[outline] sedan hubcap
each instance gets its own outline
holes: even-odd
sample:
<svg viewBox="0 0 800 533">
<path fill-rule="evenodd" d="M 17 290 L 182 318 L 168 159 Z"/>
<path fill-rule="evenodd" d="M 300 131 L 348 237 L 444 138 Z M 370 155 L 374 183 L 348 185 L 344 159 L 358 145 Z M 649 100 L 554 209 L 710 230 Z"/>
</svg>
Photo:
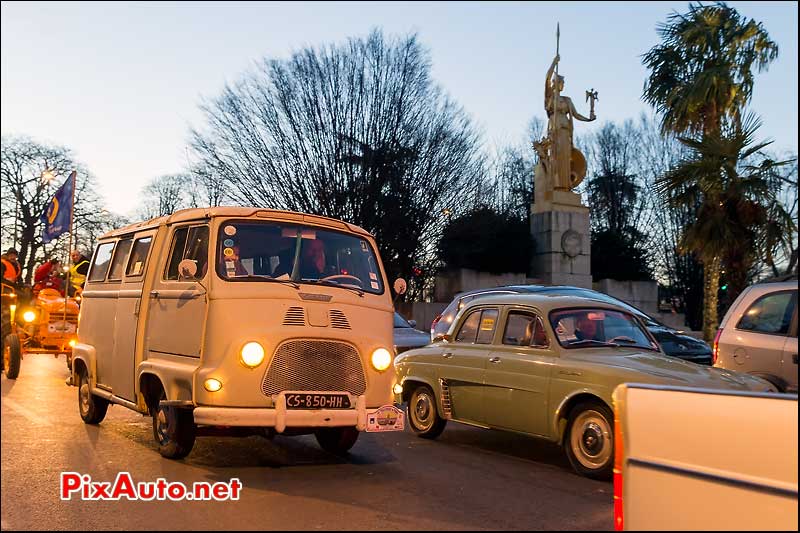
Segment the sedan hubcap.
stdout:
<svg viewBox="0 0 800 533">
<path fill-rule="evenodd" d="M 585 467 L 593 470 L 603 468 L 611 458 L 613 441 L 612 440 L 612 432 L 609 424 L 603 416 L 597 411 L 590 410 L 582 413 L 575 419 L 570 436 L 570 445 L 573 453 L 577 460 Z"/>
<path fill-rule="evenodd" d="M 415 425 L 421 430 L 426 430 L 430 428 L 433 422 L 433 406 L 431 397 L 425 392 L 423 392 L 416 395 L 412 407 L 412 416 L 414 417 Z"/>
</svg>

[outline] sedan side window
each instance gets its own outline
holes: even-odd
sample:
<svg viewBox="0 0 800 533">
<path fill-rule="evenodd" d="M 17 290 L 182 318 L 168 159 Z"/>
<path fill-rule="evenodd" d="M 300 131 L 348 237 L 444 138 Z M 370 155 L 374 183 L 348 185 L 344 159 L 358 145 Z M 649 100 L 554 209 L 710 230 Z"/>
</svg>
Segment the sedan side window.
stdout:
<svg viewBox="0 0 800 533">
<path fill-rule="evenodd" d="M 542 348 L 547 348 L 549 345 L 543 323 L 540 317 L 529 313 L 512 311 L 507 318 L 505 331 L 503 337 L 503 344 L 507 345 L 531 347 Z"/>
<path fill-rule="evenodd" d="M 494 336 L 498 314 L 498 309 L 487 309 L 482 311 L 480 325 L 476 341 L 477 344 L 491 344 Z"/>
<path fill-rule="evenodd" d="M 787 335 L 790 327 L 797 299 L 797 291 L 786 291 L 766 295 L 759 298 L 749 307 L 737 324 L 736 328 L 740 330 L 771 334 Z"/>
<path fill-rule="evenodd" d="M 480 321 L 481 311 L 477 310 L 472 312 L 463 323 L 456 337 L 456 342 L 474 343 L 475 341 Z"/>
</svg>

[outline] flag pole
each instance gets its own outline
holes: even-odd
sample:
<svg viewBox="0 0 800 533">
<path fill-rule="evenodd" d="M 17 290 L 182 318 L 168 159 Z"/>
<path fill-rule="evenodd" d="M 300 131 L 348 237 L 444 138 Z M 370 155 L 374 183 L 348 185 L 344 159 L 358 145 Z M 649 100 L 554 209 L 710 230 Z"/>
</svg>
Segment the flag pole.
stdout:
<svg viewBox="0 0 800 533">
<path fill-rule="evenodd" d="M 66 332 L 67 326 L 67 305 L 69 296 L 70 280 L 71 268 L 69 267 L 70 263 L 70 256 L 72 248 L 74 215 L 75 201 L 74 203 L 76 184 L 77 172 L 73 171 L 70 176 L 72 183 L 70 214 L 69 235 L 67 255 L 66 263 L 67 267 L 64 298 L 63 323 L 63 327 Z"/>
</svg>

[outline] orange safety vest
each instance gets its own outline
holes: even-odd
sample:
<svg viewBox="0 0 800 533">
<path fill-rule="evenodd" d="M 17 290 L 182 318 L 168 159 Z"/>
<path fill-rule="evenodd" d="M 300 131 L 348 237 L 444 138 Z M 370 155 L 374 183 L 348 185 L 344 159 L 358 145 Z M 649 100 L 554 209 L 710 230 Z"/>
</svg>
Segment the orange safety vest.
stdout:
<svg viewBox="0 0 800 533">
<path fill-rule="evenodd" d="M 4 275 L 4 279 L 11 282 L 16 283 L 20 277 L 21 271 L 21 267 L 18 267 L 8 259 L 2 258 L 2 262 L 5 267 Z"/>
</svg>

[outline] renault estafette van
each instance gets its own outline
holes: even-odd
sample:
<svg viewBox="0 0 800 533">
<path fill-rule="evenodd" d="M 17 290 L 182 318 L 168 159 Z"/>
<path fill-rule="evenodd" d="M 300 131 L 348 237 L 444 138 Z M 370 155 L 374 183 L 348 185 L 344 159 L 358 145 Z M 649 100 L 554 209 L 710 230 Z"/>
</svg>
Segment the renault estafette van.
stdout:
<svg viewBox="0 0 800 533">
<path fill-rule="evenodd" d="M 300 213 L 243 207 L 221 207 L 185 210 L 109 232 L 99 239 L 85 286 L 73 361 L 72 383 L 77 384 L 80 416 L 88 425 L 102 422 L 109 404 L 118 404 L 153 417 L 153 434 L 163 457 L 182 458 L 191 451 L 196 435 L 219 434 L 219 428 L 238 428 L 238 434 L 259 431 L 292 435 L 314 433 L 322 449 L 341 454 L 352 448 L 360 431 L 403 430 L 403 413 L 392 404 L 395 379 L 393 368 L 393 303 L 375 241 L 365 230 L 342 221 Z M 402 292 L 406 283 L 397 279 L 396 290 Z"/>
</svg>

